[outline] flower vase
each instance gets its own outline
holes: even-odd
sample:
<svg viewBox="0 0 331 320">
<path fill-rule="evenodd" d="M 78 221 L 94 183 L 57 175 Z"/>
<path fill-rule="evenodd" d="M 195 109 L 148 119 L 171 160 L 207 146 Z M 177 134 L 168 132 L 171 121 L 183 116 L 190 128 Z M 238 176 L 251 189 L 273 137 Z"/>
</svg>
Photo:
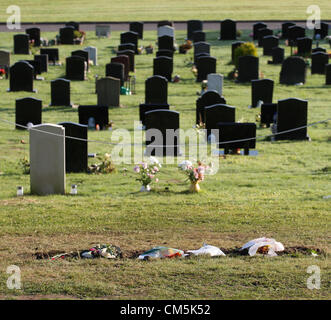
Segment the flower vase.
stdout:
<svg viewBox="0 0 331 320">
<path fill-rule="evenodd" d="M 190 191 L 192 193 L 198 193 L 200 190 L 199 181 L 195 181 L 197 182 L 191 182 Z"/>
<path fill-rule="evenodd" d="M 150 189 L 150 185 L 145 185 L 147 186 L 142 185 L 140 191 L 141 192 L 150 192 L 151 188 Z"/>
</svg>

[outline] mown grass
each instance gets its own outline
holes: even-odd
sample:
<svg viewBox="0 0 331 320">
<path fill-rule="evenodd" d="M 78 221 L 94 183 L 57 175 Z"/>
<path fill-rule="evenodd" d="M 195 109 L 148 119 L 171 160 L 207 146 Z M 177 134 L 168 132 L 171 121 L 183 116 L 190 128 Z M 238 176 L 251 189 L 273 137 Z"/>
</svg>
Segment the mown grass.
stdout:
<svg viewBox="0 0 331 320">
<path fill-rule="evenodd" d="M 0 258 L 0 297 L 7 298 L 27 297 L 46 298 L 121 298 L 244 299 L 306 299 L 329 298 L 330 258 L 326 255 L 315 258 L 301 254 L 283 256 L 271 259 L 264 258 L 230 257 L 215 259 L 193 259 L 144 263 L 128 258 L 155 245 L 165 245 L 182 249 L 196 249 L 205 242 L 227 249 L 239 247 L 248 240 L 261 236 L 274 237 L 288 247 L 319 248 L 328 254 L 330 246 L 330 199 L 323 198 L 331 193 L 330 172 L 330 123 L 318 125 L 307 129 L 312 142 L 271 142 L 262 140 L 257 142 L 258 157 L 241 157 L 213 158 L 219 165 L 219 171 L 201 184 L 202 193 L 194 195 L 187 193 L 188 185 L 174 165 L 164 165 L 159 176 L 160 180 L 151 193 L 139 193 L 139 185 L 132 170 L 134 163 L 118 165 L 116 173 L 107 175 L 67 174 L 67 187 L 74 183 L 78 184 L 79 194 L 74 197 L 69 195 L 40 197 L 29 195 L 29 176 L 23 174 L 18 164 L 20 159 L 29 155 L 29 137 L 27 132 L 15 130 L 12 126 L 0 122 Z M 261 73 L 276 81 L 274 100 L 295 97 L 309 100 L 308 123 L 330 118 L 330 88 L 324 85 L 324 76 L 308 74 L 307 83 L 299 87 L 278 85 L 280 66 L 270 66 L 259 48 Z M 50 81 L 65 74 L 65 64 L 59 67 L 50 66 L 44 81 L 35 81 L 36 94 L 24 92 L 7 93 L 8 80 L 0 80 L 0 119 L 15 120 L 15 99 L 28 96 L 40 98 L 44 102 L 43 122 L 78 121 L 77 109 L 45 107 L 50 103 Z M 194 125 L 196 92 L 201 88 L 195 81 L 189 65 L 193 52 L 186 55 L 175 54 L 174 74 L 180 74 L 181 82 L 169 85 L 169 101 L 173 109 L 179 111 L 181 128 L 188 129 Z M 92 66 L 86 82 L 71 82 L 72 100 L 75 104 L 95 104 L 94 75 L 104 75 L 104 67 L 113 54 L 112 50 L 119 44 L 119 33 L 113 32 L 111 38 L 98 40 L 92 32 L 88 32 L 84 46 L 93 45 L 98 46 L 99 66 Z M 110 109 L 110 119 L 114 121 L 114 128 L 134 129 L 133 121 L 139 119 L 138 104 L 144 100 L 144 80 L 152 74 L 152 54 L 136 56 L 137 95 L 121 96 L 122 108 Z M 50 262 L 36 259 L 33 255 L 36 251 L 68 251 L 88 248 L 99 242 L 118 244 L 126 257 L 120 261 L 88 261 L 78 260 Z M 254 122 L 258 111 L 250 109 L 250 85 L 238 85 L 225 79 L 224 94 L 229 104 L 237 107 L 236 119 Z M 228 64 L 231 51 L 229 42 L 217 42 L 218 32 L 207 32 L 207 39 L 212 45 L 211 53 L 218 59 L 217 71 L 226 75 L 233 67 Z M 21 267 L 23 288 L 18 292 L 6 288 L 6 269 L 11 263 Z M 321 290 L 308 290 L 305 283 L 309 275 L 306 270 L 309 265 L 318 265 L 321 269 Z M 111 142 L 112 131 L 89 132 L 89 139 Z M 101 154 L 112 151 L 112 147 L 105 144 L 89 143 L 89 152 Z M 0 37 L 1 49 L 13 50 L 12 34 L 2 33 Z M 156 32 L 146 32 L 141 45 L 155 44 Z M 60 57 L 62 61 L 78 46 L 60 46 Z M 22 198 L 15 197 L 17 185 L 23 185 L 26 195 Z M 177 42 L 181 43 L 186 35 L 184 31 L 176 33 Z M 270 129 L 258 128 L 258 136 L 270 134 Z M 52 38 L 56 33 L 43 33 L 43 37 Z M 12 55 L 12 63 L 24 57 Z M 241 38 L 248 40 L 248 30 Z"/>
<path fill-rule="evenodd" d="M 125 2 L 101 0 L 94 2 L 86 0 L 74 0 L 69 2 L 65 0 L 59 0 L 55 2 L 51 2 L 43 0 L 18 0 L 14 3 L 8 0 L 0 2 L 0 21 L 6 22 L 10 14 L 6 14 L 7 7 L 14 4 L 21 8 L 21 22 L 55 22 L 76 20 L 77 21 L 132 21 L 183 20 L 195 19 L 210 20 L 222 20 L 228 18 L 239 20 L 305 20 L 311 15 L 307 13 L 307 8 L 312 5 L 318 5 L 321 10 L 321 15 L 322 19 L 330 19 L 331 15 L 331 6 L 328 0 L 319 0 L 317 4 L 309 0 L 291 0 L 293 1 L 280 0 L 275 3 L 271 1 L 249 0 L 251 1 L 239 0 L 230 1 L 222 0 L 215 1 L 207 0 L 202 1 L 196 0 L 170 0 L 166 2 L 158 0 L 145 0 L 141 1 L 129 0 Z"/>
</svg>

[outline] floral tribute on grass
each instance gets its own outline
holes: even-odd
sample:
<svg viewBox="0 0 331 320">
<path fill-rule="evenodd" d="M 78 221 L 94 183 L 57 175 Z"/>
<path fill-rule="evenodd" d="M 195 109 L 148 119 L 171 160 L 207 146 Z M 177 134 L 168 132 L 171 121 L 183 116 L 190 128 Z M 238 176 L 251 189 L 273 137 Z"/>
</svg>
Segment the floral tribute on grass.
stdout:
<svg viewBox="0 0 331 320">
<path fill-rule="evenodd" d="M 115 167 L 111 159 L 111 155 L 107 153 L 106 152 L 102 158 L 98 158 L 102 161 L 99 163 L 95 163 L 88 167 L 88 173 L 99 174 L 107 174 L 111 173 L 115 171 Z"/>
<path fill-rule="evenodd" d="M 134 172 L 138 173 L 140 177 L 135 180 L 139 181 L 142 185 L 140 191 L 141 192 L 148 192 L 151 190 L 150 185 L 153 181 L 157 183 L 159 181 L 156 177 L 156 176 L 159 172 L 161 167 L 162 167 L 158 160 L 154 157 L 150 157 L 148 160 L 140 163 L 134 167 Z"/>
<path fill-rule="evenodd" d="M 191 183 L 189 191 L 193 193 L 196 193 L 200 191 L 200 188 L 199 183 L 204 180 L 205 173 L 207 173 L 206 171 L 210 170 L 210 167 L 205 165 L 200 161 L 196 162 L 198 166 L 194 167 L 191 161 L 187 160 L 185 160 L 178 165 L 179 169 L 184 172 L 187 177 L 187 180 Z"/>
</svg>

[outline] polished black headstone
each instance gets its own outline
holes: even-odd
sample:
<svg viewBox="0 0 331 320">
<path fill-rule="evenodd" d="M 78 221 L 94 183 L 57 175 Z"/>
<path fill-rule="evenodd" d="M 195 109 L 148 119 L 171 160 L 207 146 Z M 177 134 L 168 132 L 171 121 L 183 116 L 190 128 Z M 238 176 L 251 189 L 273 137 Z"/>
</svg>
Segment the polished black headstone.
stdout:
<svg viewBox="0 0 331 320">
<path fill-rule="evenodd" d="M 31 97 L 26 97 L 28 98 L 16 99 L 16 108 L 15 117 L 16 129 L 20 129 L 24 130 L 26 128 L 20 127 L 20 125 L 23 126 L 27 127 L 28 123 L 32 123 L 34 125 L 38 125 L 42 123 L 42 101 L 38 99 Z"/>
</svg>

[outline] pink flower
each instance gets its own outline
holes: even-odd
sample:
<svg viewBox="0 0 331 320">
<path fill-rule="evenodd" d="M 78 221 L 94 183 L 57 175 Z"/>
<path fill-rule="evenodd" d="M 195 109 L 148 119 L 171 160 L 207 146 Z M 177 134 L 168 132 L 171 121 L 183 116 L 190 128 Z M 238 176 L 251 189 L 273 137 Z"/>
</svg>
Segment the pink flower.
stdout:
<svg viewBox="0 0 331 320">
<path fill-rule="evenodd" d="M 156 177 L 155 182 L 158 183 L 159 181 L 158 177 L 157 179 Z"/>
<path fill-rule="evenodd" d="M 147 169 L 148 166 L 147 163 L 142 163 L 142 165 L 143 169 Z"/>
<path fill-rule="evenodd" d="M 154 166 L 153 170 L 156 172 L 160 171 L 159 170 L 157 166 Z"/>
<path fill-rule="evenodd" d="M 148 174 L 148 177 L 152 179 L 156 176 L 153 175 L 151 174 Z"/>
<path fill-rule="evenodd" d="M 205 170 L 206 169 L 202 166 L 199 166 L 197 169 L 198 173 L 203 174 L 204 174 Z"/>
<path fill-rule="evenodd" d="M 134 169 L 135 172 L 138 173 L 140 172 L 140 167 L 139 166 L 135 166 Z"/>
</svg>

